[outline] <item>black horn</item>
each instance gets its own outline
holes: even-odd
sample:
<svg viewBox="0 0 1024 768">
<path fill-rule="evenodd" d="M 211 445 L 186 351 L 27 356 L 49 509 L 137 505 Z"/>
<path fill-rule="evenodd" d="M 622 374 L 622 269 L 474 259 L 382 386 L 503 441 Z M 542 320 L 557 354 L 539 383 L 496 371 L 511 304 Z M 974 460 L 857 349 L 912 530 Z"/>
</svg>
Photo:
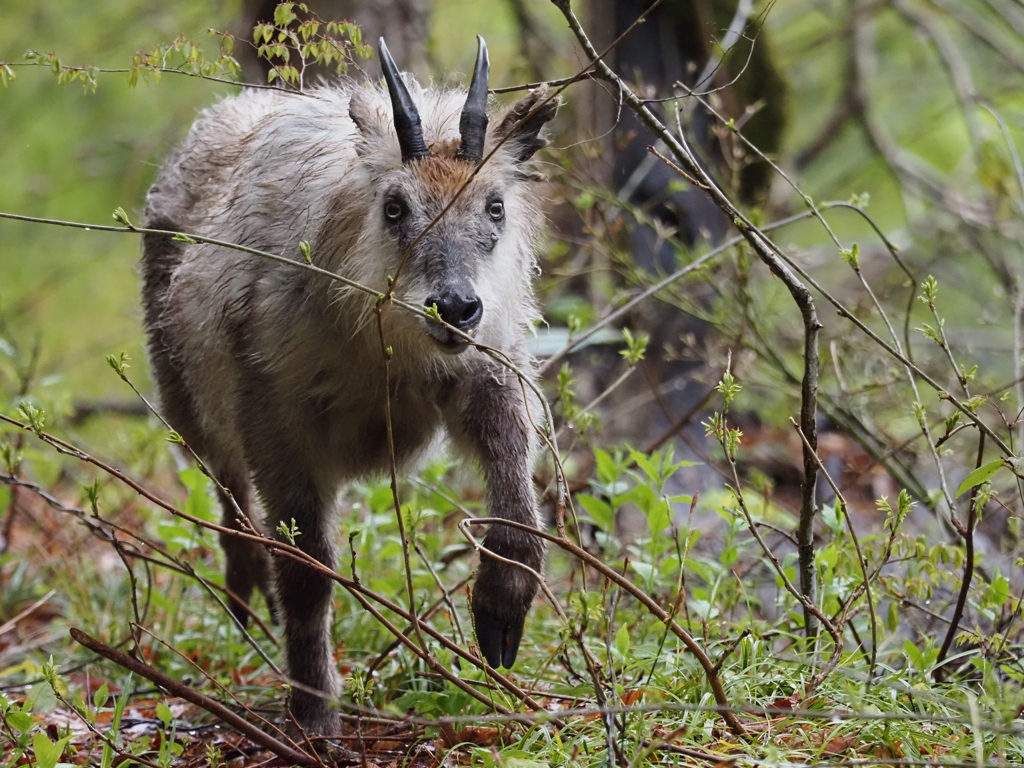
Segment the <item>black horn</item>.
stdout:
<svg viewBox="0 0 1024 768">
<path fill-rule="evenodd" d="M 379 52 L 383 72 L 392 103 L 394 124 L 401 150 L 403 162 L 428 157 L 429 151 L 424 141 L 419 113 L 393 59 L 390 54 L 383 38 L 379 40 Z"/>
<path fill-rule="evenodd" d="M 459 158 L 475 163 L 481 163 L 483 156 L 486 130 L 488 122 L 487 111 L 489 64 L 487 46 L 482 37 L 478 36 L 478 54 L 470 87 L 460 119 L 460 128 L 461 142 L 456 154 Z"/>
</svg>

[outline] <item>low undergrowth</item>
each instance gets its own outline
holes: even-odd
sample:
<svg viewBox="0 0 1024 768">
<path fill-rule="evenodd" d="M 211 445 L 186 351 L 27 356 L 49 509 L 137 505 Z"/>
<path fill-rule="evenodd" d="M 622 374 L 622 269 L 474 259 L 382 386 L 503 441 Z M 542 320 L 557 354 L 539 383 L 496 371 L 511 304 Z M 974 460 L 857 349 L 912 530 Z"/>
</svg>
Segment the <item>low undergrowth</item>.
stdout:
<svg viewBox="0 0 1024 768">
<path fill-rule="evenodd" d="M 796 555 L 787 535 L 792 516 L 766 499 L 744 498 L 780 573 L 750 530 L 736 493 L 728 485 L 699 499 L 665 494 L 681 467 L 669 451 L 595 450 L 595 472 L 566 520 L 571 540 L 620 578 L 613 580 L 571 552 L 552 545 L 546 579 L 557 605 L 539 602 L 530 617 L 517 667 L 497 684 L 477 663 L 466 589 L 476 555 L 456 523 L 481 514 L 479 480 L 452 461 L 437 462 L 400 487 L 409 548 L 403 546 L 389 485 L 356 486 L 342 500 L 338 521 L 339 573 L 358 588 L 336 592 L 334 634 L 345 693 L 337 705 L 346 716 L 346 744 L 377 764 L 599 765 L 691 764 L 695 761 L 762 764 L 868 761 L 890 764 L 1013 764 L 1024 760 L 1024 737 L 1018 724 L 1021 691 L 1019 603 L 998 571 L 969 595 L 973 621 L 958 634 L 954 653 L 937 665 L 944 616 L 958 591 L 963 549 L 901 530 L 912 503 L 907 493 L 881 501 L 885 530 L 859 539 L 859 558 L 840 508 L 826 504 L 816 560 L 820 610 L 844 645 L 824 630 L 808 639 L 801 604 L 783 584 L 796 578 Z M 253 606 L 264 622 L 244 638 L 218 599 L 221 574 L 216 533 L 156 505 L 93 465 L 71 464 L 47 447 L 44 415 L 35 411 L 36 436 L 23 410 L 2 428 L 10 464 L 2 500 L 9 510 L 2 615 L 15 617 L 4 627 L 2 672 L 7 764 L 56 764 L 123 764 L 130 754 L 162 766 L 199 755 L 212 764 L 252 753 L 252 743 L 225 741 L 206 713 L 115 665 L 98 662 L 67 636 L 72 626 L 261 723 L 280 723 L 288 686 L 271 665 L 281 662 L 265 606 Z M 125 474 L 196 521 L 217 523 L 212 484 L 196 467 L 176 471 L 168 451 L 148 452 L 166 436 L 156 427 L 131 423 L 138 452 Z M 728 726 L 705 671 L 669 626 L 674 621 L 708 656 L 741 732 Z M 361 604 L 370 595 L 417 613 L 419 630 L 400 612 L 376 605 L 412 651 Z M 474 697 L 438 673 L 438 665 L 483 696 Z M 411 602 L 406 587 L 406 550 L 414 588 Z M 669 620 L 653 614 L 643 600 L 659 605 Z"/>
</svg>

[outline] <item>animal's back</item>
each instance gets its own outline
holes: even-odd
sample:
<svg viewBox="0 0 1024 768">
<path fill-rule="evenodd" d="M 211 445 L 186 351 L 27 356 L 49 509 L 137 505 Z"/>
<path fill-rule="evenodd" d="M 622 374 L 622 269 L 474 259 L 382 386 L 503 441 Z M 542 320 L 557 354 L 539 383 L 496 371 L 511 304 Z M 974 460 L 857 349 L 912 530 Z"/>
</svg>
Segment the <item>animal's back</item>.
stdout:
<svg viewBox="0 0 1024 768">
<path fill-rule="evenodd" d="M 164 164 L 147 198 L 147 219 L 165 218 L 176 223 L 181 230 L 227 240 L 230 232 L 247 235 L 245 219 L 259 218 L 263 224 L 295 224 L 281 218 L 287 214 L 289 201 L 313 199 L 311 195 L 296 195 L 296 184 L 313 185 L 340 181 L 355 156 L 354 127 L 348 113 L 350 85 L 321 89 L 308 96 L 275 91 L 251 90 L 223 100 L 202 112 L 183 142 Z M 274 227 L 260 236 L 269 240 L 284 233 L 282 227 Z"/>
<path fill-rule="evenodd" d="M 203 112 L 179 148 L 168 158 L 148 195 L 144 227 L 180 231 L 299 259 L 298 241 L 315 239 L 338 190 L 360 188 L 345 178 L 355 170 L 354 126 L 348 115 L 349 88 L 331 88 L 308 97 L 257 89 L 222 101 Z M 297 270 L 237 250 L 200 243 L 189 245 L 154 234 L 144 238 L 143 291 L 151 359 L 169 418 L 200 451 L 219 453 L 237 453 L 232 417 L 240 376 L 240 333 L 248 334 L 251 347 L 282 351 L 284 339 L 258 341 L 258 335 L 296 329 L 299 317 L 282 318 L 300 297 L 309 277 Z"/>
</svg>

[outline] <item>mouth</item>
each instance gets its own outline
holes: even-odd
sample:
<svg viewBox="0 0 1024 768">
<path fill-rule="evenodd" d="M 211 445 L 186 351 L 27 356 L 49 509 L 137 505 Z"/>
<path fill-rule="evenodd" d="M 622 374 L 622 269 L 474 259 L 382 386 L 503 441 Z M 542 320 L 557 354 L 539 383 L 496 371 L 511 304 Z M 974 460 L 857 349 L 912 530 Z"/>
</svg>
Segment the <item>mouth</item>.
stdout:
<svg viewBox="0 0 1024 768">
<path fill-rule="evenodd" d="M 469 347 L 469 343 L 462 335 L 457 335 L 451 330 L 443 326 L 432 324 L 427 327 L 427 334 L 435 342 L 443 353 L 455 356 L 462 353 Z M 466 332 L 467 336 L 474 336 L 477 330 L 476 328 Z"/>
</svg>

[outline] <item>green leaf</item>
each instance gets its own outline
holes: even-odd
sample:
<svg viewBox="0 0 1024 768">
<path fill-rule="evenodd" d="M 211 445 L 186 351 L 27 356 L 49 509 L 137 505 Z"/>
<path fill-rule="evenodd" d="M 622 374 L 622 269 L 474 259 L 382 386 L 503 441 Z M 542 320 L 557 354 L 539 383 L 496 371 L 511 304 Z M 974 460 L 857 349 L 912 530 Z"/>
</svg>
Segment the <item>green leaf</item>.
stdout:
<svg viewBox="0 0 1024 768">
<path fill-rule="evenodd" d="M 722 552 L 719 561 L 722 567 L 727 569 L 732 567 L 739 560 L 739 550 L 734 546 L 727 546 Z"/>
<path fill-rule="evenodd" d="M 908 639 L 904 641 L 903 648 L 905 654 L 912 665 L 919 670 L 924 671 L 924 661 L 923 654 L 911 640 Z"/>
<path fill-rule="evenodd" d="M 655 490 L 646 485 L 638 485 L 630 491 L 620 497 L 622 503 L 629 502 L 633 503 L 646 515 L 652 510 L 659 500 Z"/>
<path fill-rule="evenodd" d="M 600 482 L 607 484 L 616 481 L 619 477 L 621 473 L 621 468 L 612 456 L 604 450 L 600 449 L 596 449 L 594 453 L 597 475 Z"/>
<path fill-rule="evenodd" d="M 626 349 L 619 352 L 624 357 L 631 366 L 636 364 L 643 359 L 649 342 L 649 337 L 645 334 L 638 334 L 635 338 L 628 328 L 623 328 L 622 333 L 627 345 Z"/>
<path fill-rule="evenodd" d="M 652 538 L 668 528 L 672 520 L 672 506 L 667 500 L 663 499 L 651 507 L 646 515 L 647 521 L 651 534 Z"/>
<path fill-rule="evenodd" d="M 109 697 L 109 689 L 108 685 L 105 681 L 94 694 L 93 697 L 93 705 L 96 710 L 100 710 L 106 703 Z"/>
<path fill-rule="evenodd" d="M 834 568 L 838 560 L 838 550 L 834 545 L 830 545 L 818 551 L 816 559 L 818 565 L 824 569 L 830 569 Z"/>
<path fill-rule="evenodd" d="M 978 468 L 973 471 L 962 481 L 957 490 L 957 497 L 969 490 L 985 482 L 995 475 L 997 471 L 1005 465 L 1002 459 L 997 459 Z"/>
<path fill-rule="evenodd" d="M 280 27 L 286 27 L 297 18 L 293 11 L 294 3 L 281 3 L 276 8 L 274 14 L 274 24 Z"/>
<path fill-rule="evenodd" d="M 590 516 L 591 520 L 600 528 L 604 531 L 609 533 L 614 532 L 615 520 L 615 516 L 614 511 L 611 506 L 603 500 L 587 494 L 578 494 L 577 499 Z"/>
<path fill-rule="evenodd" d="M 173 719 L 173 714 L 169 708 L 165 703 L 161 702 L 157 704 L 156 710 L 156 714 L 162 723 L 165 729 L 170 727 L 170 725 Z"/>
<path fill-rule="evenodd" d="M 983 601 L 987 606 L 995 608 L 1003 606 L 1011 596 L 1009 581 L 1003 576 L 997 572 L 990 585 L 985 591 Z"/>
<path fill-rule="evenodd" d="M 30 714 L 23 712 L 9 712 L 6 717 L 7 723 L 13 729 L 22 734 L 27 732 L 32 728 L 34 721 Z"/>
<path fill-rule="evenodd" d="M 630 449 L 630 455 L 633 460 L 644 472 L 650 481 L 656 483 L 659 481 L 659 473 L 657 469 L 646 455 L 634 449 Z"/>
<path fill-rule="evenodd" d="M 33 738 L 33 750 L 35 754 L 36 762 L 39 768 L 54 768 L 59 756 L 56 745 L 42 732 L 36 732 Z"/>
<path fill-rule="evenodd" d="M 642 579 L 649 582 L 654 574 L 655 570 L 654 566 L 650 564 L 637 561 L 630 561 L 629 565 L 638 573 Z"/>
<path fill-rule="evenodd" d="M 988 399 L 986 395 L 977 395 L 968 399 L 963 402 L 964 407 L 973 412 L 983 405 Z"/>
<path fill-rule="evenodd" d="M 112 216 L 114 220 L 126 227 L 130 227 L 132 226 L 125 211 L 122 207 L 117 207 L 113 212 Z"/>
<path fill-rule="evenodd" d="M 615 648 L 620 658 L 625 659 L 628 655 L 630 643 L 629 628 L 628 624 L 623 623 L 616 633 L 615 640 Z"/>
<path fill-rule="evenodd" d="M 42 732 L 37 732 L 33 738 L 33 748 L 38 768 L 55 768 L 60 757 L 70 737 L 63 738 L 54 743 Z"/>
<path fill-rule="evenodd" d="M 835 504 L 827 504 L 822 507 L 821 513 L 823 521 L 834 536 L 838 536 L 841 532 L 842 524 L 837 508 Z"/>
<path fill-rule="evenodd" d="M 201 520 L 213 523 L 217 517 L 212 513 L 209 492 L 210 480 L 198 467 L 192 467 L 179 472 L 179 478 L 190 492 L 184 508 L 185 512 Z"/>
<path fill-rule="evenodd" d="M 117 698 L 108 731 L 108 735 L 116 742 L 120 735 L 121 720 L 133 687 L 134 673 L 129 673 L 121 695 Z M 113 768 L 115 753 L 110 742 L 104 742 L 100 763 L 100 768 Z"/>
</svg>

